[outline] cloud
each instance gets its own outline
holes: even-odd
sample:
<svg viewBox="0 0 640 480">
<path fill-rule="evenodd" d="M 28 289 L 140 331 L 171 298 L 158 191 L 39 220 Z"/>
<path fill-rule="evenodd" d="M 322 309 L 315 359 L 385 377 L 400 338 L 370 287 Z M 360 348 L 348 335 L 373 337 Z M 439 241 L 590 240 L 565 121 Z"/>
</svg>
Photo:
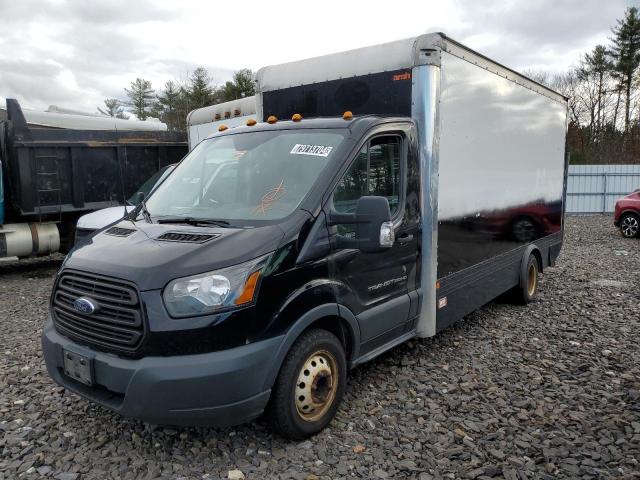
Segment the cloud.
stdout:
<svg viewBox="0 0 640 480">
<path fill-rule="evenodd" d="M 3 90 L 17 93 L 17 97 L 21 100 L 43 105 L 47 103 L 53 98 L 57 99 L 60 103 L 74 103 L 82 92 L 78 89 L 74 82 L 69 80 L 73 78 L 71 72 L 63 67 L 54 63 L 35 63 L 18 60 L 6 60 L 0 59 L 0 84 Z M 20 92 L 28 92 L 28 97 L 20 94 Z M 50 95 L 55 90 L 55 96 Z"/>
<path fill-rule="evenodd" d="M 163 50 L 154 39 L 139 33 L 147 28 L 157 33 L 176 32 L 171 23 L 180 21 L 181 13 L 175 4 L 162 5 L 152 1 L 133 1 L 89 2 L 78 0 L 36 2 L 28 0 L 14 2 L 0 1 L 0 97 L 15 97 L 27 108 L 44 109 L 51 104 L 81 109 L 91 112 L 107 97 L 124 98 L 124 89 L 136 76 L 150 79 L 158 89 L 168 80 L 174 78 L 183 79 L 198 66 L 204 66 L 210 70 L 219 83 L 231 77 L 232 70 L 220 68 L 207 62 L 196 63 L 163 55 Z"/>
<path fill-rule="evenodd" d="M 169 6 L 163 6 L 158 2 L 147 0 L 112 0 L 100 2 L 88 2 L 84 0 L 65 0 L 59 1 L 51 0 L 47 1 L 25 0 L 18 2 L 7 0 L 3 0 L 0 4 L 2 11 L 2 19 L 5 23 L 32 21 L 39 22 L 43 20 L 72 24 L 84 24 L 103 25 L 116 24 L 120 25 L 140 23 L 141 19 L 145 21 L 170 21 L 180 15 L 180 10 Z"/>
<path fill-rule="evenodd" d="M 509 66 L 519 69 L 564 70 L 597 43 L 606 41 L 615 20 L 622 17 L 628 2 L 620 0 L 520 0 L 457 0 L 453 2 L 398 1 L 392 6 L 381 0 L 370 0 L 364 9 L 362 3 L 327 0 L 313 7 L 295 0 L 281 0 L 276 4 L 265 2 L 248 3 L 245 8 L 229 10 L 217 3 L 192 0 L 104 0 L 100 3 L 81 0 L 0 0 L 0 97 L 17 97 L 24 106 L 43 109 L 51 104 L 92 111 L 107 97 L 123 98 L 125 87 L 138 76 L 149 79 L 157 89 L 170 79 L 184 80 L 198 65 L 208 68 L 217 84 L 228 80 L 234 70 L 246 67 L 256 70 L 261 66 L 309 57 L 407 37 L 430 31 L 444 31 L 473 48 Z"/>
<path fill-rule="evenodd" d="M 496 58 L 507 65 L 522 69 L 548 67 L 553 70 L 564 70 L 572 63 L 577 63 L 581 54 L 591 50 L 598 43 L 606 42 L 617 19 L 623 17 L 625 8 L 631 4 L 623 0 L 563 0 L 507 1 L 487 0 L 479 2 L 457 0 L 456 6 L 466 14 L 470 19 L 460 33 L 468 43 L 472 44 L 475 36 L 487 35 L 491 38 L 483 47 L 483 53 Z"/>
</svg>

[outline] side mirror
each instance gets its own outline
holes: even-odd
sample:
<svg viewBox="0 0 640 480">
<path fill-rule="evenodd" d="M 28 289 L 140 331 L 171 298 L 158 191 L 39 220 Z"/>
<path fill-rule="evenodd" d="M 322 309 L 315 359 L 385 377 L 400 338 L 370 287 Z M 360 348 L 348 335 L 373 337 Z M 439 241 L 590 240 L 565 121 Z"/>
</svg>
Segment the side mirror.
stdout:
<svg viewBox="0 0 640 480">
<path fill-rule="evenodd" d="M 355 214 L 331 211 L 329 225 L 350 224 L 355 224 L 355 239 L 336 235 L 333 240 L 334 247 L 339 249 L 348 248 L 355 248 L 368 253 L 375 253 L 391 247 L 395 241 L 393 224 L 391 220 L 390 208 L 387 198 L 379 196 L 363 196 L 358 201 Z"/>
</svg>

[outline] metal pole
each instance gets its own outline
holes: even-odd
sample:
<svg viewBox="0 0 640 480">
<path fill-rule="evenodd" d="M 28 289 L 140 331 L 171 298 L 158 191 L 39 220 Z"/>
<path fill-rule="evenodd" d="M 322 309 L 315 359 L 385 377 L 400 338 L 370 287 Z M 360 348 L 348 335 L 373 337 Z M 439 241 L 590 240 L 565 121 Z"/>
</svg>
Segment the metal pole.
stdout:
<svg viewBox="0 0 640 480">
<path fill-rule="evenodd" d="M 602 213 L 606 213 L 607 199 L 607 191 L 608 175 L 606 171 L 603 174 L 604 185 L 603 186 L 603 200 Z"/>
<path fill-rule="evenodd" d="M 420 175 L 421 237 L 421 295 L 420 313 L 417 329 L 417 335 L 422 338 L 436 335 L 436 296 L 438 225 L 437 219 L 438 211 L 438 150 L 439 126 L 438 105 L 440 85 L 440 67 L 435 65 L 421 65 L 413 68 L 412 115 L 417 127 L 419 140 Z"/>
</svg>

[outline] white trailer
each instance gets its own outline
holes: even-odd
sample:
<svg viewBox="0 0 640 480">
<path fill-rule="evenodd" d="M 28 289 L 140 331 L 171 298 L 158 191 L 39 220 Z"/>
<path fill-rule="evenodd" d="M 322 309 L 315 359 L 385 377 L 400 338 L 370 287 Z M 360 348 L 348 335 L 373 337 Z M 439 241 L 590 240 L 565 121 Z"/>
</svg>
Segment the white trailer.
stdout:
<svg viewBox="0 0 640 480">
<path fill-rule="evenodd" d="M 193 149 L 198 143 L 217 131 L 220 125 L 224 125 L 231 128 L 236 126 L 243 125 L 251 118 L 256 119 L 256 96 L 252 96 L 200 108 L 192 111 L 188 114 L 187 118 L 189 149 Z"/>
<path fill-rule="evenodd" d="M 472 50 L 441 33 L 433 33 L 389 43 L 262 68 L 256 74 L 258 116 L 264 120 L 271 115 L 285 119 L 298 112 L 304 118 L 337 116 L 348 110 L 355 115 L 385 115 L 410 119 L 415 123 L 419 156 L 420 191 L 414 200 L 419 203 L 421 248 L 417 300 L 409 302 L 410 318 L 419 310 L 418 320 L 410 330 L 423 337 L 430 336 L 522 281 L 521 274 L 530 255 L 537 256 L 540 270 L 554 263 L 561 247 L 566 179 L 565 139 L 567 124 L 567 99 L 560 94 Z M 380 308 L 376 315 L 384 316 L 393 313 Z"/>
</svg>

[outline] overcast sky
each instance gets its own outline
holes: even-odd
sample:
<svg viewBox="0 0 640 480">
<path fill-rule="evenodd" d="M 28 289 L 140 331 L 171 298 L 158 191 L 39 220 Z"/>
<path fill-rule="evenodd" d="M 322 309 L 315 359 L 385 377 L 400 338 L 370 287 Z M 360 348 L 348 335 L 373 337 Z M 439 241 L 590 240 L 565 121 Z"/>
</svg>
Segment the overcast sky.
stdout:
<svg viewBox="0 0 640 480">
<path fill-rule="evenodd" d="M 198 65 L 208 68 L 217 84 L 228 80 L 234 70 L 246 67 L 256 70 L 263 66 L 394 40 L 432 31 L 442 31 L 473 48 L 515 69 L 563 70 L 576 63 L 582 54 L 598 43 L 605 43 L 615 20 L 623 16 L 625 8 L 638 3 L 630 0 L 531 0 L 353 1 L 343 0 L 271 1 L 107 0 L 0 0 L 0 105 L 6 97 L 18 98 L 23 106 L 43 110 L 50 105 L 80 109 L 91 112 L 107 97 L 125 98 L 123 89 L 136 77 L 150 79 L 156 89 L 172 78 L 183 79 Z"/>
</svg>

